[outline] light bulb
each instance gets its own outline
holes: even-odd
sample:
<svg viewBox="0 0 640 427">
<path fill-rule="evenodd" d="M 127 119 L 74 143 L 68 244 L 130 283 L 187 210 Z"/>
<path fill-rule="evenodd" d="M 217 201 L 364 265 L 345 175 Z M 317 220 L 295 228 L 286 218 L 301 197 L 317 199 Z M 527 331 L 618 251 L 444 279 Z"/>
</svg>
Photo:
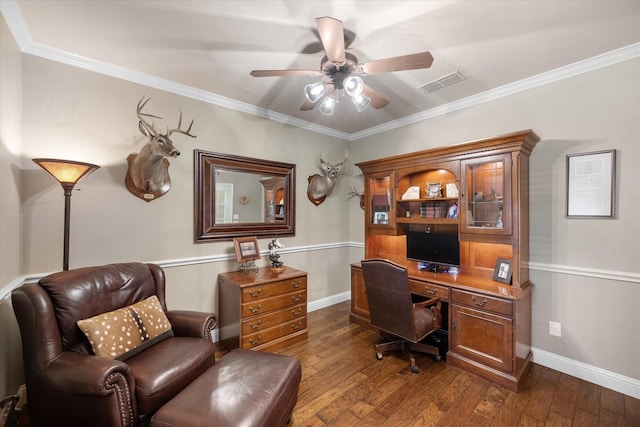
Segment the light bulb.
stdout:
<svg viewBox="0 0 640 427">
<path fill-rule="evenodd" d="M 352 96 L 352 100 L 356 107 L 359 112 L 363 111 L 369 104 L 370 102 L 370 98 L 365 95 L 359 94 L 361 95 L 358 95 Z"/>
<path fill-rule="evenodd" d="M 336 101 L 335 97 L 332 93 L 324 99 L 320 106 L 320 112 L 326 115 L 330 116 L 334 114 L 335 107 Z"/>
<path fill-rule="evenodd" d="M 324 94 L 326 90 L 325 82 L 317 82 L 315 83 L 306 85 L 304 89 L 305 96 L 310 103 L 316 103 Z"/>
<path fill-rule="evenodd" d="M 350 76 L 345 79 L 343 83 L 343 87 L 348 95 L 353 97 L 361 94 L 364 88 L 364 84 L 362 78 L 355 76 Z"/>
</svg>

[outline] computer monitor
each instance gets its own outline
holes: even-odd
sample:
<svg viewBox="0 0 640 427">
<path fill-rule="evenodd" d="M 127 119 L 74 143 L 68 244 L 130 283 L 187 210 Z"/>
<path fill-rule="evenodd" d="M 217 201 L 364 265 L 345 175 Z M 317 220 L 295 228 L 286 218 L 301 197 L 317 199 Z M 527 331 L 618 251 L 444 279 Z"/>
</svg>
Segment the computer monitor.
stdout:
<svg viewBox="0 0 640 427">
<path fill-rule="evenodd" d="M 406 236 L 406 245 L 407 259 L 420 262 L 419 268 L 437 271 L 443 267 L 447 267 L 449 272 L 457 272 L 460 265 L 460 247 L 457 233 L 440 233 L 430 232 L 430 233 L 410 231 Z"/>
</svg>

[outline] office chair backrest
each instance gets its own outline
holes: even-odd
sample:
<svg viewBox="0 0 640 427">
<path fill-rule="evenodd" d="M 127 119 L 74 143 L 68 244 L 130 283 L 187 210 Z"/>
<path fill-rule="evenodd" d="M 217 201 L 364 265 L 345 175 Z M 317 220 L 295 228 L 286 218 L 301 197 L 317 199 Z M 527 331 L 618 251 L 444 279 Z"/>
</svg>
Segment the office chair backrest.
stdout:
<svg viewBox="0 0 640 427">
<path fill-rule="evenodd" d="M 384 259 L 369 259 L 361 261 L 369 307 L 371 324 L 380 329 L 402 338 L 414 341 L 416 340 L 416 332 L 412 312 L 412 304 L 408 284 L 408 274 L 406 268 Z"/>
</svg>

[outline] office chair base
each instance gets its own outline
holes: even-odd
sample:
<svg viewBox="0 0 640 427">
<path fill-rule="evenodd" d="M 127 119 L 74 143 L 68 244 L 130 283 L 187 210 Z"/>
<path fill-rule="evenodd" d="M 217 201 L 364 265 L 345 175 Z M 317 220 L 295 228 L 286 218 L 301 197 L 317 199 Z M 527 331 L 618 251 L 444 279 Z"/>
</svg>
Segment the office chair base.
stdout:
<svg viewBox="0 0 640 427">
<path fill-rule="evenodd" d="M 384 351 L 385 352 L 396 350 L 402 350 L 409 359 L 410 361 L 410 369 L 412 373 L 418 373 L 419 369 L 416 365 L 415 357 L 411 351 L 416 351 L 427 354 L 432 354 L 435 361 L 440 362 L 441 360 L 438 348 L 433 346 L 421 343 L 414 343 L 409 341 L 399 340 L 395 341 L 385 342 L 375 345 L 375 354 L 377 360 L 382 360 Z"/>
</svg>

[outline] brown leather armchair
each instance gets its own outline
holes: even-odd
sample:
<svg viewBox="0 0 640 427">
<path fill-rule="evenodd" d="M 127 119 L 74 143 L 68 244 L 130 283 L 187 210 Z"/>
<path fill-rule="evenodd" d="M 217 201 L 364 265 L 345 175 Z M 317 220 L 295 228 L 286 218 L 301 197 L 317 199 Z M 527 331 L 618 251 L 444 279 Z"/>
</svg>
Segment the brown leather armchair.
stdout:
<svg viewBox="0 0 640 427">
<path fill-rule="evenodd" d="M 163 270 L 155 264 L 126 263 L 83 268 L 55 273 L 43 278 L 36 284 L 27 284 L 12 292 L 12 303 L 21 332 L 30 426 L 102 426 L 106 427 L 146 425 L 159 408 L 215 363 L 215 347 L 210 334 L 218 322 L 214 314 L 185 311 L 167 311 L 165 299 L 165 278 Z M 156 343 L 124 361 L 95 356 L 89 341 L 77 325 L 76 321 L 132 305 L 153 295 L 157 298 L 171 325 L 173 336 Z"/>
<path fill-rule="evenodd" d="M 439 348 L 419 342 L 441 327 L 441 303 L 438 298 L 432 298 L 426 301 L 418 303 L 412 303 L 408 282 L 408 274 L 406 268 L 385 259 L 368 259 L 361 262 L 369 308 L 371 324 L 380 330 L 383 336 L 391 335 L 395 339 L 375 345 L 376 357 L 380 361 L 383 352 L 394 350 L 402 350 L 410 357 L 410 371 L 417 374 L 418 370 L 415 362 L 415 358 L 411 351 L 416 351 L 434 355 L 436 360 L 440 361 Z"/>
</svg>

